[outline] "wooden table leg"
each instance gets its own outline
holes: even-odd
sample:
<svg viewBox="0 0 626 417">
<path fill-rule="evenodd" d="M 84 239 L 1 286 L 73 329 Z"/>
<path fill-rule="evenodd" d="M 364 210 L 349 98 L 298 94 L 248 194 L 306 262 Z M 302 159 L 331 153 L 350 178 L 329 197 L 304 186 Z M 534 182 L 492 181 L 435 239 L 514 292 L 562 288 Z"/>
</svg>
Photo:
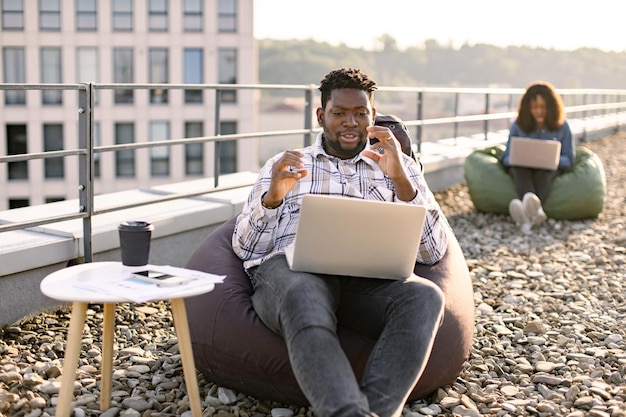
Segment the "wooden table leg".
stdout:
<svg viewBox="0 0 626 417">
<path fill-rule="evenodd" d="M 202 417 L 201 402 L 197 380 L 189 329 L 185 304 L 183 298 L 171 299 L 172 311 L 179 347 L 189 402 L 193 417 Z"/>
<path fill-rule="evenodd" d="M 71 410 L 71 402 L 73 394 L 77 367 L 81 345 L 85 320 L 86 320 L 86 312 L 88 304 L 83 302 L 73 302 L 70 323 L 67 336 L 65 353 L 63 363 L 62 375 L 58 403 L 56 407 L 56 417 L 69 417 Z"/>
<path fill-rule="evenodd" d="M 115 303 L 104 303 L 103 333 L 102 348 L 101 384 L 100 395 L 100 411 L 109 410 L 111 403 L 112 373 L 113 373 L 112 364 L 113 349 L 115 320 Z"/>
</svg>

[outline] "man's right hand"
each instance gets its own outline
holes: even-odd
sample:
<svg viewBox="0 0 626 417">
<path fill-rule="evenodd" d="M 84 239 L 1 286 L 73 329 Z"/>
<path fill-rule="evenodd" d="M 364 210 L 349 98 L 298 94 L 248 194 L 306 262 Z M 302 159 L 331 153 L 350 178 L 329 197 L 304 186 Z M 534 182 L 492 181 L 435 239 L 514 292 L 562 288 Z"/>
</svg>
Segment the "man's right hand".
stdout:
<svg viewBox="0 0 626 417">
<path fill-rule="evenodd" d="M 308 170 L 304 169 L 304 164 L 302 161 L 303 154 L 298 151 L 285 151 L 279 160 L 272 166 L 272 174 L 270 186 L 267 192 L 262 196 L 262 202 L 265 207 L 273 208 L 277 207 L 281 204 L 283 199 L 295 186 L 296 182 L 308 174 Z"/>
</svg>

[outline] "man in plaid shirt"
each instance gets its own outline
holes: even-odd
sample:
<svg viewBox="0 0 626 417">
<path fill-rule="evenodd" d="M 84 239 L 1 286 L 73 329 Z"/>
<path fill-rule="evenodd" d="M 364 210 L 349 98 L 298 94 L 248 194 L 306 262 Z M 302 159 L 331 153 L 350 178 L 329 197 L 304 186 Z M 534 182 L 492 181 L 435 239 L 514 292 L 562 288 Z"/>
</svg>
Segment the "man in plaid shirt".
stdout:
<svg viewBox="0 0 626 417">
<path fill-rule="evenodd" d="M 317 110 L 317 119 L 323 129 L 312 146 L 299 150 L 289 150 L 275 156 L 265 164 L 238 219 L 233 236 L 233 249 L 242 260 L 254 287 L 253 306 L 264 323 L 285 340 L 292 368 L 301 389 L 318 416 L 399 416 L 406 400 L 424 370 L 442 315 L 445 302 L 442 291 L 433 283 L 415 275 L 403 280 L 389 280 L 306 273 L 289 270 L 284 254 L 284 248 L 294 243 L 302 196 L 308 193 L 424 205 L 428 213 L 416 261 L 432 265 L 442 257 L 447 247 L 446 230 L 449 226 L 426 183 L 418 163 L 402 152 L 399 142 L 388 127 L 374 126 L 375 110 L 373 100 L 376 83 L 359 69 L 343 68 L 329 72 L 320 83 L 321 105 Z M 361 380 L 356 379 L 348 359 L 340 346 L 336 331 L 338 323 L 377 340 Z M 375 235 L 376 229 L 385 227 L 385 219 L 372 219 L 372 223 L 362 225 Z"/>
</svg>

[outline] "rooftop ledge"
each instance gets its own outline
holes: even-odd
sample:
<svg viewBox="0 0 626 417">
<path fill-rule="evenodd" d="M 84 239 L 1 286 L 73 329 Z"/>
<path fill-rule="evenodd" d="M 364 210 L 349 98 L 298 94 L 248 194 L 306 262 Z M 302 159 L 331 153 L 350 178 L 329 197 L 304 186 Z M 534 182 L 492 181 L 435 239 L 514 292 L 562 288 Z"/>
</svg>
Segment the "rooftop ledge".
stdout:
<svg viewBox="0 0 626 417">
<path fill-rule="evenodd" d="M 220 176 L 221 185 L 236 186 L 233 190 L 211 192 L 198 196 L 157 203 L 149 203 L 157 198 L 169 194 L 191 193 L 200 189 L 210 190 L 214 186 L 212 178 L 170 184 L 148 189 L 137 189 L 94 196 L 94 208 L 99 209 L 123 204 L 145 203 L 145 205 L 100 214 L 92 216 L 92 246 L 94 255 L 119 248 L 118 224 L 127 220 L 142 220 L 151 222 L 154 226 L 153 240 L 214 224 L 222 223 L 240 211 L 251 186 L 258 174 L 250 171 Z M 67 262 L 83 257 L 83 219 L 74 219 L 16 231 L 4 232 L 0 245 L 0 280 L 3 276 L 62 262 Z M 0 220 L 3 224 L 77 212 L 78 200 L 64 201 L 0 212 Z"/>
</svg>

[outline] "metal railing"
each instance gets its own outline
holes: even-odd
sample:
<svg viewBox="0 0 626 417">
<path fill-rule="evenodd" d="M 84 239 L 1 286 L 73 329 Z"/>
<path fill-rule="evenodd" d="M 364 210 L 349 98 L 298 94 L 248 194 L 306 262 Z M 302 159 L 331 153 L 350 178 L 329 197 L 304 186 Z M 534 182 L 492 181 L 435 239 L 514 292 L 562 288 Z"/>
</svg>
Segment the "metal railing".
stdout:
<svg viewBox="0 0 626 417">
<path fill-rule="evenodd" d="M 317 92 L 317 85 L 163 84 L 127 84 L 81 83 L 77 84 L 0 84 L 0 90 L 73 90 L 78 92 L 78 148 L 63 150 L 0 156 L 0 163 L 6 163 L 71 156 L 78 156 L 78 195 L 79 205 L 77 212 L 5 224 L 0 224 L 0 233 L 28 228 L 67 220 L 82 219 L 84 258 L 89 263 L 92 259 L 91 221 L 93 216 L 100 214 L 143 205 L 192 197 L 242 186 L 219 186 L 220 158 L 219 148 L 220 142 L 240 139 L 261 139 L 291 135 L 302 135 L 305 146 L 309 145 L 319 128 L 314 127 L 313 114 L 314 109 L 313 102 Z M 198 137 L 94 147 L 94 114 L 97 108 L 94 100 L 97 90 L 120 90 L 152 89 L 175 90 L 211 90 L 215 93 L 213 101 L 215 124 L 214 135 Z M 94 163 L 96 154 L 123 150 L 213 142 L 216 148 L 214 154 L 214 188 L 185 193 L 163 195 L 149 201 L 98 208 L 94 208 Z M 377 94 L 389 97 L 402 96 L 405 109 L 414 109 L 415 118 L 405 117 L 404 121 L 407 127 L 416 129 L 415 137 L 418 156 L 421 152 L 424 126 L 451 125 L 456 139 L 460 124 L 481 122 L 485 140 L 490 128 L 490 122 L 515 118 L 517 112 L 512 109 L 515 97 L 524 93 L 522 89 L 476 88 L 379 87 Z M 304 125 L 302 129 L 271 131 L 221 135 L 220 127 L 223 91 L 255 90 L 262 92 L 288 91 L 302 93 L 304 97 Z M 620 113 L 626 109 L 626 90 L 588 89 L 564 89 L 559 91 L 565 100 L 568 117 L 586 118 L 597 114 Z M 459 114 L 459 102 L 462 96 L 482 96 L 484 104 L 483 112 L 474 114 Z M 425 104 L 434 96 L 447 103 L 450 114 L 425 117 Z M 505 103 L 504 110 L 494 111 L 495 101 Z M 620 127 L 616 120 L 616 130 Z"/>
</svg>

